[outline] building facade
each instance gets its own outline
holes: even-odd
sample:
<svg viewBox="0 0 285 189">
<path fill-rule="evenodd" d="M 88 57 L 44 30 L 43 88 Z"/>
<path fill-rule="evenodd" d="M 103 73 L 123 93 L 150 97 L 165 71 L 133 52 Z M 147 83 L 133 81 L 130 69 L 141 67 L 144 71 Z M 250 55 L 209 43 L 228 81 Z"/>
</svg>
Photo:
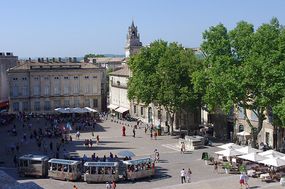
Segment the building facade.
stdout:
<svg viewBox="0 0 285 189">
<path fill-rule="evenodd" d="M 108 107 L 109 109 L 117 111 L 116 116 L 119 118 L 123 118 L 125 114 L 129 113 L 130 103 L 130 102 L 127 96 L 128 89 L 127 88 L 128 81 L 130 73 L 130 71 L 127 65 L 125 65 L 122 69 L 112 72 L 109 75 L 109 102 L 110 103 Z"/>
<path fill-rule="evenodd" d="M 76 59 L 70 59 L 67 62 L 51 60 L 44 61 L 43 59 L 39 59 L 36 63 L 30 60 L 19 66 L 9 69 L 8 73 L 8 77 L 10 93 L 10 112 L 15 113 L 19 111 L 23 112 L 44 113 L 53 113 L 55 108 L 78 107 L 90 107 L 101 111 L 106 106 L 105 89 L 104 89 L 106 81 L 106 72 L 104 68 L 99 68 L 92 64 L 76 62 Z"/>
<path fill-rule="evenodd" d="M 9 103 L 8 102 L 9 93 L 9 89 L 7 73 L 6 71 L 10 68 L 14 67 L 16 66 L 18 61 L 18 57 L 13 55 L 13 53 L 9 52 L 6 53 L 2 52 L 0 54 L 0 109 L 3 108 L 7 108 Z"/>
</svg>

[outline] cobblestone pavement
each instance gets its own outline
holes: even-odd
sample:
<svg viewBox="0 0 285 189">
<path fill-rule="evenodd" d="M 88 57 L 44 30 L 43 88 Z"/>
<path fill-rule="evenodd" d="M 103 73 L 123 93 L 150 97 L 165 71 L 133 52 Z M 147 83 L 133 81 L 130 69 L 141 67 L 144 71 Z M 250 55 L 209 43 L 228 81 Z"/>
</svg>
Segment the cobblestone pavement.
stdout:
<svg viewBox="0 0 285 189">
<path fill-rule="evenodd" d="M 217 147 L 208 147 L 183 154 L 180 154 L 179 149 L 175 148 L 179 138 L 172 136 L 159 136 L 157 140 L 151 140 L 149 134 L 145 134 L 143 128 L 138 128 L 134 139 L 132 136 L 132 130 L 131 125 L 136 123 L 128 123 L 130 126 L 127 126 L 126 137 L 121 137 L 121 124 L 111 122 L 107 120 L 96 127 L 93 139 L 90 131 L 82 132 L 79 140 L 74 140 L 63 147 L 68 151 L 78 153 L 81 155 L 85 154 L 90 157 L 94 152 L 99 156 L 108 155 L 110 151 L 115 154 L 122 150 L 126 149 L 134 152 L 138 157 L 152 156 L 154 149 L 159 149 L 161 162 L 157 164 L 157 170 L 156 174 L 153 178 L 140 180 L 133 182 L 122 182 L 117 184 L 117 189 L 130 189 L 134 188 L 139 189 L 146 188 L 167 189 L 174 188 L 181 189 L 192 188 L 215 189 L 236 189 L 240 188 L 239 183 L 239 175 L 228 175 L 223 173 L 221 169 L 219 174 L 213 172 L 213 166 L 205 165 L 201 158 L 202 152 L 208 152 L 212 154 L 217 151 Z M 82 182 L 69 182 L 47 179 L 18 178 L 12 162 L 12 154 L 8 153 L 5 148 L 0 148 L 0 160 L 6 163 L 0 166 L 4 166 L 9 168 L 1 168 L 21 182 L 33 181 L 43 188 L 50 189 L 58 188 L 65 189 L 71 189 L 74 184 L 80 189 L 90 188 L 105 189 L 105 183 L 97 184 L 89 184 Z M 0 128 L 1 145 L 6 146 L 18 140 L 20 140 L 24 132 L 29 132 L 28 128 L 22 128 L 18 122 L 19 136 L 15 137 L 7 135 L 7 130 L 13 127 Z M 44 153 L 37 148 L 34 141 L 28 140 L 26 143 L 21 145 L 19 155 L 30 153 Z M 249 181 L 251 188 L 283 188 L 277 183 L 263 183 L 258 179 L 251 178 Z M 192 183 L 180 184 L 180 170 L 183 168 L 191 168 L 192 172 Z M 83 143 L 85 139 L 91 138 L 95 141 L 96 134 L 100 136 L 101 143 L 91 148 L 84 147 Z M 44 119 L 32 119 L 32 127 L 38 127 L 45 126 Z M 46 139 L 48 144 L 50 140 L 56 142 L 57 139 Z M 73 138 L 75 138 L 75 133 L 72 133 Z M 52 154 L 50 151 L 48 155 Z"/>
</svg>

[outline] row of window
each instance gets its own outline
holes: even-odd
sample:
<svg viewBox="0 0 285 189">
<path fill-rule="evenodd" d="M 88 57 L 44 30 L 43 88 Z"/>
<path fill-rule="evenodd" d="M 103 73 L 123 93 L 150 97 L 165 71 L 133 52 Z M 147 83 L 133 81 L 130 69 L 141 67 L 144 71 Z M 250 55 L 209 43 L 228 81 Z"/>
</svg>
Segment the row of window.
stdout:
<svg viewBox="0 0 285 189">
<path fill-rule="evenodd" d="M 66 80 L 69 79 L 71 79 L 72 77 L 67 76 L 62 77 Z M 56 80 L 59 80 L 60 78 L 61 77 L 57 76 L 53 78 Z M 79 76 L 74 76 L 73 78 L 75 79 L 75 80 L 79 79 Z M 47 77 L 44 77 L 44 80 L 48 80 L 51 78 Z M 91 77 L 87 76 L 84 76 L 85 79 L 89 79 Z M 16 81 L 19 79 L 16 77 L 14 77 L 13 80 Z M 34 80 L 39 80 L 39 77 L 34 77 Z M 27 80 L 27 77 L 23 77 L 22 80 Z M 98 77 L 96 76 L 92 76 L 93 79 L 95 79 Z"/>
<path fill-rule="evenodd" d="M 157 115 L 158 119 L 161 119 L 162 117 L 162 110 L 157 110 Z M 144 108 L 142 105 L 140 108 L 140 116 L 144 116 Z M 137 107 L 139 106 L 135 105 L 134 104 L 133 109 L 134 114 L 137 114 L 138 112 Z M 151 116 L 153 112 L 151 111 L 153 111 L 151 107 L 148 107 L 148 114 Z"/>
<path fill-rule="evenodd" d="M 12 106 L 13 106 L 13 111 L 29 111 L 29 104 L 27 101 L 23 102 L 22 101 L 22 106 L 20 110 L 20 103 L 18 102 L 14 102 Z M 73 101 L 69 100 L 63 100 L 63 104 L 61 103 L 62 101 L 60 100 L 53 100 L 54 108 L 64 107 L 68 107 L 72 106 L 71 103 Z M 92 102 L 93 107 L 96 108 L 98 107 L 98 99 L 85 99 L 84 102 L 84 106 L 90 107 L 90 106 Z M 51 111 L 52 109 L 51 105 L 51 101 L 44 101 L 43 104 L 43 110 L 46 111 Z M 33 110 L 36 111 L 42 111 L 41 106 L 41 102 L 39 101 L 35 101 L 33 105 Z M 80 99 L 74 99 L 73 107 L 80 107 L 81 101 L 80 103 Z"/>
<path fill-rule="evenodd" d="M 29 88 L 26 86 L 21 87 L 17 86 L 13 86 L 11 92 L 11 96 L 15 97 L 22 96 L 28 96 L 29 94 Z M 79 94 L 80 92 L 80 86 L 78 85 L 74 85 L 73 87 L 65 85 L 64 87 L 63 85 L 63 94 L 66 95 Z M 87 85 L 89 86 L 85 87 L 83 92 L 88 94 L 89 93 L 96 93 L 97 91 L 94 85 Z M 51 87 L 49 86 L 45 86 L 43 90 L 43 95 L 47 96 L 51 95 Z M 38 86 L 34 86 L 33 89 L 33 95 L 35 96 L 39 96 L 40 94 L 40 87 Z M 60 95 L 60 86 L 55 86 L 53 91 L 54 95 Z"/>
</svg>

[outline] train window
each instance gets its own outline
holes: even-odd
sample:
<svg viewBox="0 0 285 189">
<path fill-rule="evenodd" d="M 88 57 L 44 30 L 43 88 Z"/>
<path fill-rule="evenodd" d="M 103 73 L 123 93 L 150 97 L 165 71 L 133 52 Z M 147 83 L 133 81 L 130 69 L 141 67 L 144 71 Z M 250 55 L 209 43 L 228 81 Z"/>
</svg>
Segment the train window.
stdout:
<svg viewBox="0 0 285 189">
<path fill-rule="evenodd" d="M 39 161 L 30 160 L 30 164 L 37 165 L 41 165 L 41 162 Z"/>
</svg>

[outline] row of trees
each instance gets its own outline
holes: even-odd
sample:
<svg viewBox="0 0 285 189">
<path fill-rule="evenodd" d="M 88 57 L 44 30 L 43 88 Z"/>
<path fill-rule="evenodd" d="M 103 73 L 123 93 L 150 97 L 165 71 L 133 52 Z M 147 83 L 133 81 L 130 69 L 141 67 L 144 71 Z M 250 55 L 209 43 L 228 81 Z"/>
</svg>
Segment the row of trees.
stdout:
<svg viewBox="0 0 285 189">
<path fill-rule="evenodd" d="M 262 24 L 259 28 L 255 30 L 253 25 L 244 21 L 239 22 L 235 28 L 230 31 L 222 24 L 211 27 L 203 33 L 203 41 L 201 48 L 204 55 L 203 61 L 198 60 L 190 49 L 186 49 L 176 43 L 168 43 L 164 41 L 155 41 L 148 47 L 143 48 L 141 52 L 130 59 L 129 64 L 133 74 L 129 82 L 128 98 L 147 104 L 153 102 L 159 106 L 164 106 L 171 115 L 171 126 L 173 123 L 174 114 L 181 108 L 192 110 L 198 107 L 202 107 L 211 112 L 218 110 L 223 110 L 226 114 L 234 106 L 240 109 L 250 110 L 255 114 L 258 119 L 258 124 L 255 128 L 245 110 L 244 112 L 245 119 L 250 127 L 254 146 L 256 143 L 257 137 L 263 126 L 263 122 L 268 116 L 273 117 L 273 125 L 278 126 L 285 125 L 285 29 L 281 26 L 276 18 L 273 18 L 270 23 Z"/>
</svg>

